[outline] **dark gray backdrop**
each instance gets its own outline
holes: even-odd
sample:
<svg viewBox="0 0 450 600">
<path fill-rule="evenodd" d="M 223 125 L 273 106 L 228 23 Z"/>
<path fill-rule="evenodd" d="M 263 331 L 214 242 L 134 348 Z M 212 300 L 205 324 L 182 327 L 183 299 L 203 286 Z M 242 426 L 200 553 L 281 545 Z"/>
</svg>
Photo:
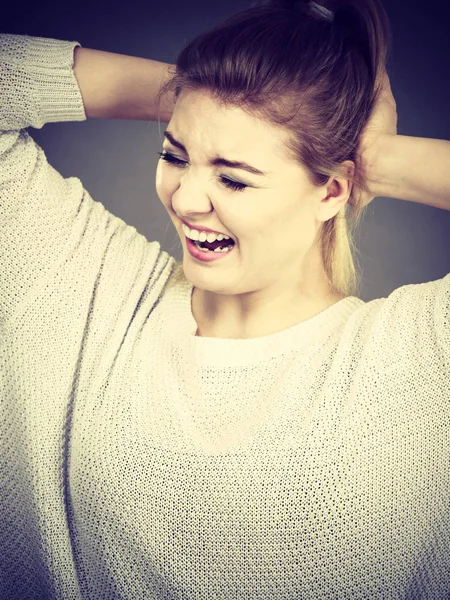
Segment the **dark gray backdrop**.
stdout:
<svg viewBox="0 0 450 600">
<path fill-rule="evenodd" d="M 133 226 L 149 240 L 158 240 L 166 251 L 181 260 L 181 246 L 174 228 L 156 193 L 155 174 L 161 139 L 157 123 L 142 121 L 90 119 L 84 122 L 48 124 L 40 130 L 29 128 L 30 133 L 46 152 L 49 162 L 65 177 L 78 176 L 94 199 L 101 202 L 111 212 Z M 164 3 L 130 1 L 120 3 L 72 2 L 16 2 L 1 10 L 1 32 L 79 41 L 83 47 L 139 56 L 172 63 L 185 43 L 224 17 L 250 6 L 252 0 L 230 0 L 213 2 L 202 0 L 172 0 Z M 384 0 L 393 31 L 393 45 L 389 71 L 399 116 L 398 134 L 450 140 L 450 38 L 449 33 L 450 3 L 425 3 L 420 0 Z M 376 198 L 369 207 L 357 237 L 363 282 L 361 298 L 366 301 L 386 296 L 402 285 L 425 282 L 444 277 L 450 270 L 450 211 L 390 198 Z M 161 123 L 161 133 L 166 125 Z"/>
</svg>

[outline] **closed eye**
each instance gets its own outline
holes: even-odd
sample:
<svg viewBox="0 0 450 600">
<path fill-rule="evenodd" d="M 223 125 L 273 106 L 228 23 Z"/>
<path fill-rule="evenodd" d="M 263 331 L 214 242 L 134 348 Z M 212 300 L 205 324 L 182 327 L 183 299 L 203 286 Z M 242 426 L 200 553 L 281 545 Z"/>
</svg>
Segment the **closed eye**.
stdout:
<svg viewBox="0 0 450 600">
<path fill-rule="evenodd" d="M 176 167 L 183 167 L 187 162 L 177 158 L 171 154 L 167 152 L 158 152 L 159 158 Z M 242 191 L 249 186 L 239 182 L 233 181 L 223 176 L 218 177 L 222 183 L 227 187 L 235 191 Z"/>
</svg>

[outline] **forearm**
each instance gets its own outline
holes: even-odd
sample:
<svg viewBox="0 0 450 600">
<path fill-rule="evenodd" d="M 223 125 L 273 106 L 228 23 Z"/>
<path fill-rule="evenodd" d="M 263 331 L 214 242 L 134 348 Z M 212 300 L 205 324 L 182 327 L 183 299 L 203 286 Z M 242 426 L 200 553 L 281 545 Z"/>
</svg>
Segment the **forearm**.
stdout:
<svg viewBox="0 0 450 600">
<path fill-rule="evenodd" d="M 74 57 L 74 72 L 82 94 L 86 114 L 88 118 L 131 119 L 158 121 L 158 106 L 156 96 L 161 86 L 167 79 L 169 75 L 168 70 L 172 65 L 152 60 L 86 48 L 76 47 Z M 173 108 L 173 94 L 162 97 L 159 111 L 159 118 L 162 122 L 169 123 Z"/>
<path fill-rule="evenodd" d="M 369 177 L 374 195 L 378 197 L 389 197 L 429 205 L 446 210 L 450 210 L 450 141 L 397 135 L 381 137 L 373 159 Z"/>
</svg>

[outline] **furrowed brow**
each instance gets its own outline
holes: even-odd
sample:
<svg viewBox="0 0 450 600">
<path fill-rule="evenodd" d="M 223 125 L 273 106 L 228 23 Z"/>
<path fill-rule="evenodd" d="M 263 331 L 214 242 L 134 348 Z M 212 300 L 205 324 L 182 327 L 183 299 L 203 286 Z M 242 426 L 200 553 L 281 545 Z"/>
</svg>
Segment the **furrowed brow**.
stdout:
<svg viewBox="0 0 450 600">
<path fill-rule="evenodd" d="M 226 159 L 222 157 L 216 157 L 208 162 L 213 166 L 222 166 L 239 169 L 245 170 L 253 174 L 258 175 L 265 176 L 269 174 L 258 169 L 244 162 L 238 161 L 234 161 Z M 177 141 L 169 131 L 164 131 L 164 137 L 167 138 L 172 145 L 178 148 L 186 154 L 187 154 L 186 148 L 184 146 L 181 142 Z"/>
</svg>

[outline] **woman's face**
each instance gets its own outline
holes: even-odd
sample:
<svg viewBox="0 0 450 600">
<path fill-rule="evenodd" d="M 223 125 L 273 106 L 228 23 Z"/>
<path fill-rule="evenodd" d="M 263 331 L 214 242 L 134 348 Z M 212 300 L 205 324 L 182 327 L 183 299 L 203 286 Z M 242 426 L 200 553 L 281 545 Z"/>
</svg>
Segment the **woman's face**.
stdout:
<svg viewBox="0 0 450 600">
<path fill-rule="evenodd" d="M 221 294 L 244 294 L 270 288 L 278 290 L 285 284 L 309 291 L 309 280 L 318 272 L 317 261 L 312 256 L 314 240 L 321 223 L 333 217 L 346 202 L 349 194 L 337 194 L 327 199 L 327 186 L 315 187 L 308 180 L 304 169 L 287 156 L 284 145 L 288 133 L 247 114 L 239 108 L 221 107 L 204 91 L 183 91 L 179 97 L 165 135 L 162 151 L 175 157 L 179 164 L 170 163 L 163 159 L 159 161 L 156 177 L 156 189 L 180 237 L 183 249 L 183 267 L 186 277 L 196 287 Z M 181 218 L 200 231 L 204 226 L 235 239 L 235 247 L 218 261 L 204 262 L 196 259 L 188 252 Z M 255 174 L 241 168 L 211 164 L 218 157 L 231 161 L 242 162 L 265 174 Z M 174 142 L 181 144 L 185 150 L 180 149 Z M 237 184 L 241 189 L 231 189 Z"/>
</svg>

